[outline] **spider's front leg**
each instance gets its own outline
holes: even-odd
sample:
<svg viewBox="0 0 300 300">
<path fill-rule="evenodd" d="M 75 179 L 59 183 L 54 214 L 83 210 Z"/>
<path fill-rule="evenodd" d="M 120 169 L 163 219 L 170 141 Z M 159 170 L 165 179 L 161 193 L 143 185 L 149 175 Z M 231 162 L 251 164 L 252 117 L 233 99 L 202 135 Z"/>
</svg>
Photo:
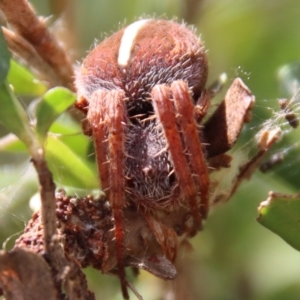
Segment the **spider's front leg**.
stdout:
<svg viewBox="0 0 300 300">
<path fill-rule="evenodd" d="M 168 145 L 168 150 L 171 156 L 179 186 L 183 199 L 189 203 L 195 225 L 195 229 L 199 229 L 201 225 L 201 220 L 207 217 L 208 209 L 209 187 L 210 181 L 198 131 L 194 116 L 194 107 L 193 102 L 189 93 L 188 85 L 183 81 L 177 80 L 170 87 L 166 85 L 158 85 L 153 88 L 151 94 L 155 111 L 159 119 L 165 135 Z M 199 191 L 201 200 L 199 202 Z"/>
<path fill-rule="evenodd" d="M 125 299 L 129 299 L 126 283 L 124 265 L 123 216 L 123 211 L 125 203 L 124 197 L 125 193 L 124 160 L 124 142 L 125 138 L 124 127 L 126 123 L 126 118 L 125 95 L 123 91 L 114 90 L 110 91 L 99 90 L 94 92 L 90 100 L 87 118 L 91 127 L 94 141 L 98 170 L 100 177 L 102 189 L 106 194 L 110 203 L 114 217 L 116 245 L 118 268 L 118 273 L 120 278 L 123 296 Z"/>
<path fill-rule="evenodd" d="M 183 81 L 176 81 L 171 86 L 173 97 L 178 114 L 177 117 L 182 130 L 182 133 L 186 148 L 189 154 L 191 171 L 197 186 L 201 187 L 200 188 L 201 200 L 200 211 L 202 218 L 206 218 L 208 213 L 209 197 L 209 188 L 210 182 L 208 170 L 204 155 L 200 138 L 199 130 L 195 121 L 195 110 L 192 99 L 190 95 L 188 85 Z"/>
</svg>

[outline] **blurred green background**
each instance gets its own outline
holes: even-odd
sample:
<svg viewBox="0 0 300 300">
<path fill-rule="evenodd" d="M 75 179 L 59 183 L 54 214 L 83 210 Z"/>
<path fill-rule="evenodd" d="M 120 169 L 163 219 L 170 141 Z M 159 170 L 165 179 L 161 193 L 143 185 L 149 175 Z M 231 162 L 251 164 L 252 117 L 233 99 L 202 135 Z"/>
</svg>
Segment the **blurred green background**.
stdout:
<svg viewBox="0 0 300 300">
<path fill-rule="evenodd" d="M 245 127 L 238 149 L 258 132 L 260 124 L 272 116 L 273 110 L 278 110 L 277 98 L 285 96 L 279 88 L 277 72 L 281 65 L 300 60 L 300 0 L 209 0 L 205 1 L 189 0 L 116 0 L 112 1 L 98 0 L 79 0 L 61 1 L 31 0 L 39 14 L 45 16 L 53 15 L 49 22 L 68 48 L 73 60 L 80 62 L 94 43 L 96 39 L 100 40 L 120 28 L 124 23 L 128 24 L 140 17 L 162 17 L 182 19 L 195 26 L 197 32 L 205 42 L 210 66 L 209 83 L 223 72 L 227 73 L 230 79 L 240 75 L 256 97 L 253 122 Z M 191 241 L 194 251 L 186 251 L 185 258 L 182 268 L 182 278 L 174 283 L 178 288 L 182 285 L 188 290 L 184 297 L 179 299 L 229 300 L 248 299 L 263 300 L 300 299 L 300 254 L 278 237 L 257 223 L 257 208 L 260 202 L 266 199 L 269 190 L 292 193 L 299 190 L 299 171 L 298 138 L 299 134 L 296 130 L 285 135 L 278 148 L 282 150 L 291 149 L 287 153 L 287 161 L 267 174 L 256 173 L 251 182 L 243 184 L 239 191 L 228 203 L 220 205 L 213 209 L 205 225 L 205 230 Z M 22 155 L 0 153 L 1 170 L 0 175 L 0 237 L 2 242 L 14 233 L 22 230 L 31 213 L 27 202 L 37 190 L 35 175 L 30 166 L 28 157 Z M 164 299 L 173 299 L 171 293 L 165 293 L 171 283 L 165 283 L 142 271 L 141 275 L 135 282 L 136 289 L 143 295 L 145 300 Z M 118 280 L 88 269 L 90 287 L 97 295 L 97 299 L 121 299 Z M 68 20 L 63 27 L 57 20 L 61 14 Z"/>
</svg>

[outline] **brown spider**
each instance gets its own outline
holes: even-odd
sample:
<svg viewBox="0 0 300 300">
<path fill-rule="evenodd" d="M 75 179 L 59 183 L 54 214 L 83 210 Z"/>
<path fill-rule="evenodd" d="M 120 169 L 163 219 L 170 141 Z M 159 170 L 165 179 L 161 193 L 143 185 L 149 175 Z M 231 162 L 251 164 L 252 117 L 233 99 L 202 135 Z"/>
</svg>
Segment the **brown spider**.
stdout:
<svg viewBox="0 0 300 300">
<path fill-rule="evenodd" d="M 234 82 L 229 93 L 219 107 L 203 127 L 199 125 L 207 112 L 214 89 L 205 89 L 208 67 L 204 46 L 199 38 L 186 26 L 172 21 L 148 19 L 138 21 L 119 31 L 99 44 L 85 59 L 76 80 L 79 97 L 76 106 L 87 114 L 87 121 L 83 129 L 93 137 L 101 185 L 110 203 L 114 217 L 118 274 L 120 278 L 124 298 L 128 299 L 124 267 L 124 228 L 123 211 L 125 206 L 134 205 L 146 219 L 159 243 L 163 244 L 154 219 L 158 210 L 168 214 L 188 206 L 194 223 L 187 230 L 189 236 L 194 235 L 201 227 L 202 220 L 207 217 L 209 206 L 210 186 L 209 169 L 206 158 L 217 157 L 220 164 L 222 154 L 232 147 L 240 132 L 244 120 L 253 102 L 253 97 L 239 79 Z M 167 246 L 161 246 L 173 260 L 176 254 L 168 254 Z M 238 87 L 242 87 L 244 94 L 240 96 Z"/>
</svg>

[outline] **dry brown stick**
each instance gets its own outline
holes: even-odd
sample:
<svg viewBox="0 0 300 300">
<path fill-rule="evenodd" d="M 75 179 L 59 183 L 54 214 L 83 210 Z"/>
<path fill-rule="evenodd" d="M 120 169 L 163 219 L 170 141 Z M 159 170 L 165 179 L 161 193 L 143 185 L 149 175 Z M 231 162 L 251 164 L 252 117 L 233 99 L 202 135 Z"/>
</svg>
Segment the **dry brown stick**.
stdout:
<svg viewBox="0 0 300 300">
<path fill-rule="evenodd" d="M 74 90 L 73 83 L 73 68 L 71 63 L 68 58 L 66 53 L 53 35 L 52 35 L 43 21 L 37 17 L 35 12 L 31 5 L 25 0 L 0 0 L 0 8 L 3 12 L 8 23 L 13 26 L 16 31 L 33 46 L 36 51 L 40 56 L 43 59 L 51 66 L 61 80 L 61 84 Z"/>
<path fill-rule="evenodd" d="M 58 290 L 61 290 L 62 281 L 65 281 L 65 286 L 67 293 L 72 294 L 74 300 L 83 300 L 84 298 L 83 294 L 78 290 L 78 286 L 73 282 L 80 282 L 79 274 L 76 271 L 76 266 L 69 263 L 66 258 L 58 237 L 56 222 L 56 210 L 55 187 L 52 177 L 52 175 L 47 166 L 42 148 L 40 148 L 35 151 L 31 151 L 33 164 L 38 175 L 40 185 L 41 209 L 43 232 L 43 236 L 44 252 L 55 276 L 55 280 Z"/>
<path fill-rule="evenodd" d="M 9 48 L 14 54 L 24 60 L 27 65 L 39 74 L 39 77 L 48 81 L 51 86 L 56 86 L 61 84 L 61 82 L 57 76 L 55 72 L 39 55 L 36 51 L 31 44 L 30 44 L 23 38 L 17 34 L 11 31 L 4 27 L 2 27 L 3 34 Z"/>
<path fill-rule="evenodd" d="M 52 255 L 52 250 L 57 243 L 54 238 L 56 233 L 56 226 L 55 203 L 55 185 L 52 179 L 52 175 L 49 170 L 45 161 L 42 148 L 32 156 L 32 160 L 35 168 L 38 175 L 40 186 L 40 195 L 42 204 L 41 207 L 44 231 L 44 235 L 45 251 L 47 255 Z"/>
</svg>

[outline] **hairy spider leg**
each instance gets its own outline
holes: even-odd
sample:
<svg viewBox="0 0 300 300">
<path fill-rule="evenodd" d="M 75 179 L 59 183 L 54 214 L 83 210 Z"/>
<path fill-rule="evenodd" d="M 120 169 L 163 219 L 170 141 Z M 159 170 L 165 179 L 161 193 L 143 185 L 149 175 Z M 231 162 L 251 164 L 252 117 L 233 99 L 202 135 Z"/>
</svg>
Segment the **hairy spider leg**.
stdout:
<svg viewBox="0 0 300 300">
<path fill-rule="evenodd" d="M 211 100 L 212 96 L 209 90 L 205 89 L 203 89 L 199 98 L 198 98 L 194 107 L 194 118 L 195 120 L 197 125 L 201 123 L 204 117 L 206 116 L 211 104 Z"/>
<path fill-rule="evenodd" d="M 109 178 L 109 170 L 108 137 L 108 130 L 106 117 L 107 111 L 108 93 L 102 90 L 98 90 L 93 93 L 89 105 L 89 109 L 87 114 L 87 118 L 91 127 L 92 127 L 92 132 L 96 154 L 96 159 L 98 168 L 98 172 L 100 177 L 101 187 L 104 192 L 109 192 L 109 185 L 110 187 Z"/>
<path fill-rule="evenodd" d="M 89 106 L 89 110 L 87 116 L 93 131 L 98 170 L 100 177 L 102 188 L 105 192 L 109 200 L 111 206 L 114 219 L 117 257 L 118 269 L 118 273 L 121 283 L 122 292 L 124 299 L 129 299 L 127 287 L 127 282 L 125 277 L 124 260 L 123 254 L 124 250 L 123 232 L 124 228 L 123 223 L 123 211 L 125 203 L 124 197 L 125 193 L 124 160 L 124 127 L 126 115 L 126 109 L 124 101 L 125 96 L 124 92 L 115 90 L 109 91 L 97 90 L 92 96 Z"/>
<path fill-rule="evenodd" d="M 183 197 L 188 201 L 190 206 L 196 229 L 201 227 L 201 216 L 198 207 L 198 194 L 190 170 L 186 155 L 183 155 L 186 149 L 184 149 L 181 140 L 176 121 L 176 113 L 173 100 L 171 98 L 171 91 L 169 86 L 165 85 L 157 85 L 152 88 L 151 95 L 154 109 L 162 126 L 171 156 L 173 163 L 179 186 L 182 192 Z"/>
<path fill-rule="evenodd" d="M 201 199 L 200 213 L 202 218 L 206 218 L 208 213 L 209 205 L 209 192 L 210 180 L 206 161 L 202 149 L 201 142 L 194 116 L 194 106 L 189 91 L 188 84 L 179 80 L 172 83 L 171 88 L 175 106 L 178 114 L 177 118 L 179 122 L 187 152 L 189 153 L 190 165 L 194 179 L 198 186 L 200 187 Z"/>
</svg>

